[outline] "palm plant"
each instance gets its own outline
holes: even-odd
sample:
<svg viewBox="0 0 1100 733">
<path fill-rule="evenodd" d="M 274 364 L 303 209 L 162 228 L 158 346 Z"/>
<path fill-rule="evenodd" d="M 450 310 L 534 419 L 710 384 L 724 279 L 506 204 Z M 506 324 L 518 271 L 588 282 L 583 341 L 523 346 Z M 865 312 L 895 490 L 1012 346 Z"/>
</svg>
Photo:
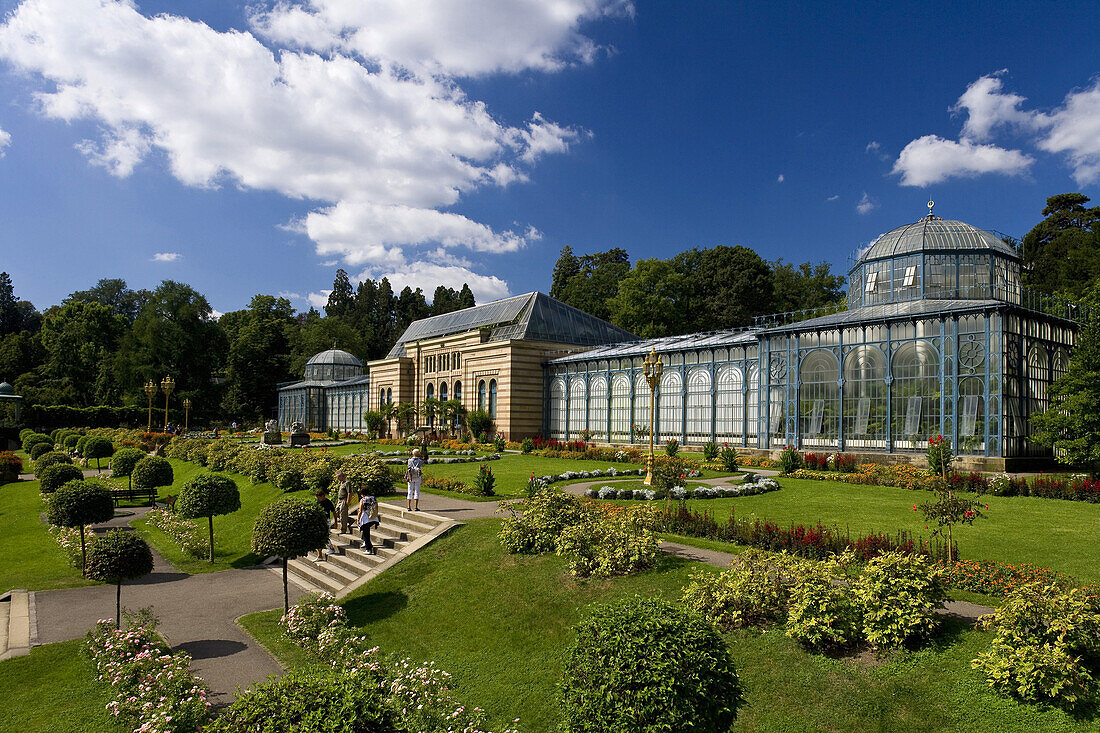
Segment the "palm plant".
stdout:
<svg viewBox="0 0 1100 733">
<path fill-rule="evenodd" d="M 389 437 L 390 431 L 390 423 L 398 415 L 398 406 L 391 402 L 388 402 L 381 405 L 379 411 L 381 414 L 386 426 L 386 437 Z"/>
<path fill-rule="evenodd" d="M 401 402 L 396 405 L 394 412 L 394 416 L 397 421 L 399 429 L 403 435 L 408 432 L 414 425 L 416 418 L 419 413 L 418 407 L 413 402 Z"/>
</svg>

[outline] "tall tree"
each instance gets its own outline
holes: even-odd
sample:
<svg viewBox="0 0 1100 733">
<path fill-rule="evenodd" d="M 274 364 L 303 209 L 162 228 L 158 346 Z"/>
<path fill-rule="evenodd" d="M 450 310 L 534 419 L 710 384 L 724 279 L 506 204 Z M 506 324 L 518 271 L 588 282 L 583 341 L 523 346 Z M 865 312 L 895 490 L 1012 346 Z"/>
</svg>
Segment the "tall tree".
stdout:
<svg viewBox="0 0 1100 733">
<path fill-rule="evenodd" d="M 292 306 L 288 300 L 267 295 L 255 295 L 246 311 L 228 314 L 224 318 L 230 321 L 231 328 L 226 329 L 229 342 L 226 364 L 228 381 L 222 404 L 226 414 L 232 418 L 258 421 L 269 416 L 275 404 L 277 383 L 293 378 L 289 368 L 291 342 L 296 330 Z"/>
<path fill-rule="evenodd" d="M 330 317 L 347 318 L 351 316 L 354 306 L 354 292 L 346 271 L 341 268 L 337 272 L 325 309 L 326 315 Z"/>
<path fill-rule="evenodd" d="M 94 287 L 88 290 L 72 292 L 62 303 L 78 301 L 82 302 L 97 303 L 109 307 L 115 314 L 123 317 L 128 324 L 132 324 L 146 299 L 149 295 L 148 291 L 135 291 L 129 288 L 124 279 L 100 279 Z"/>
<path fill-rule="evenodd" d="M 474 295 L 468 284 L 464 283 L 459 294 L 459 309 L 463 309 L 475 307 L 476 303 Z"/>
<path fill-rule="evenodd" d="M 637 262 L 633 270 L 620 283 L 617 295 L 608 301 L 612 322 L 617 325 L 643 338 L 657 337 L 681 332 L 682 325 L 687 315 L 687 302 L 684 296 L 685 278 L 669 260 L 649 259 Z"/>
<path fill-rule="evenodd" d="M 1024 266 L 1024 281 L 1026 285 L 1048 293 L 1059 293 L 1071 298 L 1079 298 L 1100 273 L 1100 207 L 1085 207 L 1090 198 L 1079 193 L 1066 193 L 1047 198 L 1047 206 L 1042 210 L 1043 219 L 1022 240 L 1021 254 Z"/>
<path fill-rule="evenodd" d="M 844 276 L 832 274 L 830 264 L 823 262 L 813 266 L 809 261 L 796 266 L 780 259 L 770 263 L 774 296 L 774 311 L 779 312 L 787 312 L 821 307 L 840 302 L 843 297 Z"/>
<path fill-rule="evenodd" d="M 774 312 L 774 298 L 771 271 L 767 263 L 753 250 L 739 245 L 732 247 L 720 245 L 712 248 L 688 250 L 673 258 L 672 263 L 681 276 L 686 300 L 685 319 L 673 333 L 682 333 L 739 327 L 751 325 L 753 316 Z"/>
<path fill-rule="evenodd" d="M 54 391 L 52 395 L 39 394 L 35 397 L 80 406 L 112 403 L 117 396 L 115 381 L 111 372 L 112 355 L 116 353 L 126 328 L 125 320 L 115 314 L 106 306 L 95 303 L 73 302 L 51 310 L 44 322 L 40 335 L 45 360 L 39 371 L 45 386 Z"/>
<path fill-rule="evenodd" d="M 413 291 L 409 286 L 405 286 L 398 297 L 395 309 L 396 313 L 396 326 L 395 331 L 397 335 L 404 331 L 410 323 L 432 315 L 430 309 L 420 288 Z"/>
<path fill-rule="evenodd" d="M 7 272 L 0 272 L 0 339 L 10 334 L 25 331 L 37 331 L 41 324 L 42 317 L 30 302 L 16 299 L 12 281 Z"/>
<path fill-rule="evenodd" d="M 561 290 L 560 299 L 566 303 L 605 320 L 610 318 L 611 312 L 607 302 L 617 294 L 620 281 L 630 272 L 629 254 L 623 248 L 613 248 L 607 251 L 583 255 L 578 261 L 579 268 L 576 274 L 572 275 Z"/>
<path fill-rule="evenodd" d="M 434 292 L 431 310 L 431 315 L 440 315 L 460 309 L 459 293 L 453 289 L 442 285 L 438 285 Z"/>
<path fill-rule="evenodd" d="M 303 321 L 292 341 L 292 346 L 288 365 L 290 378 L 301 378 L 306 362 L 314 355 L 335 346 L 356 356 L 365 362 L 375 357 L 369 356 L 367 342 L 359 331 L 342 319 L 322 317 L 312 308 Z"/>
<path fill-rule="evenodd" d="M 572 278 L 580 273 L 580 263 L 570 246 L 566 245 L 562 249 L 553 271 L 550 295 L 558 300 L 564 300 L 566 287 Z"/>
</svg>

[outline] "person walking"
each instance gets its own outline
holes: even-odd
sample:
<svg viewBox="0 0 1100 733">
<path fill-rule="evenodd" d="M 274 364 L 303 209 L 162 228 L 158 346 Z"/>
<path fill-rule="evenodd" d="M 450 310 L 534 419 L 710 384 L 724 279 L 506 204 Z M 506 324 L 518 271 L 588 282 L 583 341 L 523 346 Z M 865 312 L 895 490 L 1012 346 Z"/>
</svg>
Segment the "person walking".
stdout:
<svg viewBox="0 0 1100 733">
<path fill-rule="evenodd" d="M 336 508 L 339 521 L 339 529 L 342 534 L 347 534 L 349 527 L 349 509 L 351 488 L 350 481 L 347 476 L 343 471 L 339 471 L 334 475 L 337 482 L 337 504 Z"/>
<path fill-rule="evenodd" d="M 370 555 L 378 554 L 372 543 L 370 534 L 373 527 L 379 526 L 380 522 L 378 503 L 375 497 L 371 495 L 361 495 L 358 510 L 358 523 L 362 537 L 363 547 Z"/>
<path fill-rule="evenodd" d="M 419 492 L 422 478 L 422 469 L 426 462 L 420 458 L 420 449 L 418 448 L 413 450 L 412 456 L 408 461 L 405 477 L 407 484 L 407 509 L 411 511 L 418 511 Z"/>
</svg>

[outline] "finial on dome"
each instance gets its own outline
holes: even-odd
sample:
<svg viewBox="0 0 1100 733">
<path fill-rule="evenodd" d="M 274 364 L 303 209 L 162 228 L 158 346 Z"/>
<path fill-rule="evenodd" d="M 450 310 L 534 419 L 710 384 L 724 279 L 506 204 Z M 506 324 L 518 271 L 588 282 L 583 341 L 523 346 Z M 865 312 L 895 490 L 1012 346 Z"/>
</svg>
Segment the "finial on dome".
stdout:
<svg viewBox="0 0 1100 733">
<path fill-rule="evenodd" d="M 930 199 L 926 205 L 929 211 L 928 214 L 928 219 L 932 221 L 935 217 L 933 213 L 933 208 L 935 204 L 935 201 Z"/>
</svg>

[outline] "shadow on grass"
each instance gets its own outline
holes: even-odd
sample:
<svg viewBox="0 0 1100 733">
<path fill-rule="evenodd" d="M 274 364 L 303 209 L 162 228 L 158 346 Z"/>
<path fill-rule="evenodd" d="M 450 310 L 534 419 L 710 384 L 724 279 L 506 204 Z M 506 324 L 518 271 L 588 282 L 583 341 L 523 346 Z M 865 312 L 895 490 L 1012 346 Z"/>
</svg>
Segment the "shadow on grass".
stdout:
<svg viewBox="0 0 1100 733">
<path fill-rule="evenodd" d="M 344 608 L 351 626 L 363 626 L 368 623 L 381 620 L 400 612 L 408 605 L 408 597 L 403 591 L 386 591 L 357 597 L 345 603 Z"/>
</svg>

